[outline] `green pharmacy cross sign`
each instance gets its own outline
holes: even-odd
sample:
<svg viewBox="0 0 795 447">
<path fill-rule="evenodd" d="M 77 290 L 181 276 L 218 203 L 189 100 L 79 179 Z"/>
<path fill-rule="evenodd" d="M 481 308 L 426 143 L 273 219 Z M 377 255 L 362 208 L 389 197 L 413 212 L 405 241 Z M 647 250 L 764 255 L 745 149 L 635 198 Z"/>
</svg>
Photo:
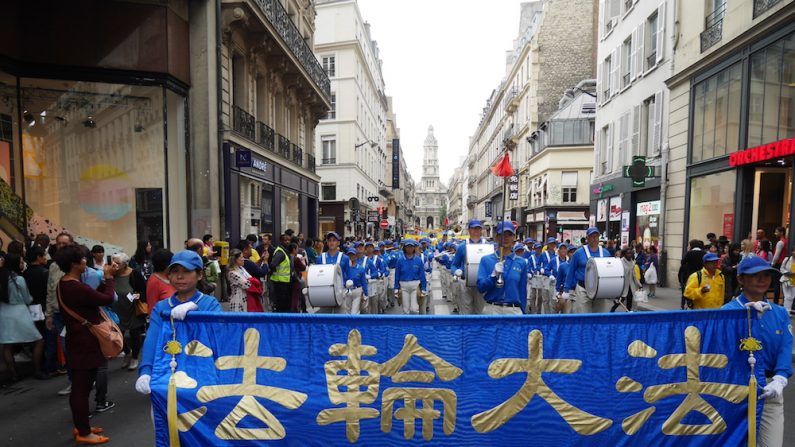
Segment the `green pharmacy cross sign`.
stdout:
<svg viewBox="0 0 795 447">
<path fill-rule="evenodd" d="M 634 187 L 641 187 L 645 186 L 646 178 L 654 177 L 654 168 L 651 166 L 647 166 L 645 157 L 639 156 L 633 156 L 632 163 L 631 165 L 623 167 L 623 178 L 632 178 L 632 183 Z"/>
</svg>

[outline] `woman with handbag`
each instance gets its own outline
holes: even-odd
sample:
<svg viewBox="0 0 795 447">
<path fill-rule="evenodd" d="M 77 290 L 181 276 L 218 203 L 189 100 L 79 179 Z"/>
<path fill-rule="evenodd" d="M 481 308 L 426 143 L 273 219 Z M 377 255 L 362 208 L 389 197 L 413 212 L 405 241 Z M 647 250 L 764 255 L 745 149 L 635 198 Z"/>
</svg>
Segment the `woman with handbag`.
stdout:
<svg viewBox="0 0 795 447">
<path fill-rule="evenodd" d="M 22 274 L 23 262 L 20 255 L 10 253 L 5 255 L 5 264 L 0 270 L 0 344 L 3 344 L 3 352 L 5 363 L 11 375 L 12 383 L 18 380 L 15 366 L 14 355 L 14 348 L 16 344 L 27 343 L 35 343 L 33 355 L 35 370 L 34 378 L 41 379 L 49 378 L 42 370 L 42 358 L 44 343 L 41 335 L 35 325 L 28 307 L 33 301 Z"/>
<path fill-rule="evenodd" d="M 147 312 L 146 295 L 146 281 L 141 272 L 129 266 L 129 257 L 123 253 L 117 253 L 111 257 L 112 262 L 116 264 L 118 268 L 115 273 L 115 286 L 118 299 L 113 305 L 113 309 L 119 317 L 119 328 L 123 334 L 129 334 L 125 339 L 124 348 L 125 358 L 120 367 L 133 371 L 137 369 L 139 361 L 138 360 L 145 330 Z"/>
<path fill-rule="evenodd" d="M 230 306 L 229 310 L 232 312 L 245 312 L 248 310 L 247 303 L 248 299 L 247 290 L 252 287 L 253 278 L 244 267 L 245 259 L 241 250 L 237 249 L 233 249 L 230 253 L 229 258 L 229 270 L 227 276 L 230 291 L 229 300 Z"/>
<path fill-rule="evenodd" d="M 648 297 L 651 298 L 655 297 L 657 284 L 659 279 L 659 260 L 657 252 L 657 246 L 651 245 L 648 249 L 648 254 L 645 258 L 644 279 L 649 288 L 649 292 Z"/>
<path fill-rule="evenodd" d="M 69 400 L 74 426 L 73 434 L 77 445 L 94 445 L 109 442 L 109 437 L 99 435 L 103 429 L 89 426 L 89 395 L 96 377 L 97 369 L 105 363 L 106 359 L 98 339 L 91 330 L 91 325 L 100 325 L 106 318 L 100 307 L 110 305 L 114 298 L 114 273 L 117 269 L 115 263 L 105 267 L 103 274 L 103 281 L 96 290 L 81 282 L 81 276 L 87 267 L 87 255 L 77 245 L 68 245 L 55 252 L 55 263 L 65 274 L 57 284 L 56 291 L 67 332 L 66 341 L 67 361 L 72 372 L 72 387 Z"/>
</svg>

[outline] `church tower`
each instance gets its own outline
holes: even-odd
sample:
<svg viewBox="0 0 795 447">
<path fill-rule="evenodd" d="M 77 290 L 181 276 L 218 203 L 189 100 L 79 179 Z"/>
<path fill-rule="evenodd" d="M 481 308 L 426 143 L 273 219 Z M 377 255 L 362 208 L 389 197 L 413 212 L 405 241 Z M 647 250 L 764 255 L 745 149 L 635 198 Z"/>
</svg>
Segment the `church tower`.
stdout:
<svg viewBox="0 0 795 447">
<path fill-rule="evenodd" d="M 435 191 L 439 189 L 441 185 L 439 177 L 438 152 L 438 144 L 433 132 L 433 125 L 428 127 L 428 132 L 424 144 L 423 171 L 421 189 L 428 191 Z"/>
</svg>

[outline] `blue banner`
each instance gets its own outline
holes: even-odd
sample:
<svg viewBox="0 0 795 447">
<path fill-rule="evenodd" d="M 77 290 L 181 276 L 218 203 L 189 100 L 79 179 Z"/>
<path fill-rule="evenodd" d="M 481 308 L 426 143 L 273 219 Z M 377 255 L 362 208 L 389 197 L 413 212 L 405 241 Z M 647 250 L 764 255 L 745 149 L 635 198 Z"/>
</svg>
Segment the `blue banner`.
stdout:
<svg viewBox="0 0 795 447">
<path fill-rule="evenodd" d="M 277 445 L 313 446 L 382 445 L 522 446 L 533 445 L 578 446 L 737 446 L 746 444 L 749 370 L 746 354 L 737 347 L 747 328 L 745 311 L 710 311 L 635 313 L 615 315 L 580 315 L 501 317 L 290 316 L 273 314 L 193 313 L 173 326 L 182 351 L 173 357 L 161 349 L 156 357 L 151 379 L 157 446 L 246 446 Z M 162 347 L 173 337 L 172 326 L 165 324 L 159 342 Z M 169 408 L 169 381 L 173 383 Z"/>
</svg>

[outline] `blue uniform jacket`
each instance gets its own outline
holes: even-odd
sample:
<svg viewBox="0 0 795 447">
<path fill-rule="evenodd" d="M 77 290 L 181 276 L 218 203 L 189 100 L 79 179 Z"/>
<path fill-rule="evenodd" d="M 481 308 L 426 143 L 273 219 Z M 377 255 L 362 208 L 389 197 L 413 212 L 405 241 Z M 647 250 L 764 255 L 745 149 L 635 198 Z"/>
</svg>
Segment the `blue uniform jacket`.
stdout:
<svg viewBox="0 0 795 447">
<path fill-rule="evenodd" d="M 595 251 L 591 251 L 586 244 L 575 251 L 571 258 L 569 270 L 566 280 L 564 291 L 568 292 L 575 289 L 578 282 L 584 281 L 585 275 L 585 269 L 588 258 L 585 253 L 585 250 L 589 250 L 592 257 L 609 257 L 609 253 L 604 247 L 600 247 Z"/>
<path fill-rule="evenodd" d="M 346 255 L 340 251 L 338 251 L 337 255 L 333 256 L 329 255 L 327 251 L 318 256 L 316 260 L 318 264 L 322 265 L 326 265 L 339 264 L 344 276 L 346 271 L 350 264 L 347 255 Z"/>
<path fill-rule="evenodd" d="M 163 348 L 157 345 L 164 321 L 161 313 L 168 311 L 168 313 L 176 306 L 183 303 L 178 300 L 175 293 L 172 297 L 163 300 L 157 303 L 150 314 L 150 322 L 145 339 L 140 361 L 139 366 L 139 375 L 151 375 L 156 350 Z M 206 312 L 221 312 L 222 308 L 218 302 L 214 297 L 203 294 L 197 290 L 190 300 L 196 303 L 198 307 L 197 311 Z"/>
<path fill-rule="evenodd" d="M 567 262 L 567 260 L 561 261 L 560 257 L 556 255 L 553 255 L 548 263 L 546 263 L 544 268 L 546 276 L 553 277 L 557 279 L 560 266 L 562 262 Z"/>
<path fill-rule="evenodd" d="M 496 287 L 497 277 L 491 275 L 498 260 L 497 254 L 492 254 L 481 259 L 478 272 L 477 286 L 479 291 L 484 294 L 484 300 L 488 303 L 518 304 L 524 313 L 526 307 L 527 285 L 528 265 L 526 260 L 521 257 L 512 254 L 504 259 L 504 271 L 503 275 L 504 285 L 501 289 Z"/>
<path fill-rule="evenodd" d="M 556 290 L 559 292 L 563 292 L 565 287 L 565 283 L 570 270 L 570 263 L 568 260 L 564 261 L 560 261 L 558 258 L 559 266 L 557 271 L 556 280 Z"/>
<path fill-rule="evenodd" d="M 352 266 L 350 260 L 342 263 L 346 265 L 346 267 L 343 271 L 343 281 L 345 284 L 349 280 L 353 280 L 353 288 L 357 288 L 361 287 L 365 296 L 369 296 L 367 276 L 367 265 L 368 263 L 366 259 L 362 258 L 361 260 L 357 260 Z"/>
<path fill-rule="evenodd" d="M 763 349 L 754 353 L 757 362 L 755 369 L 758 383 L 762 386 L 766 383 L 765 376 L 779 375 L 788 379 L 792 374 L 792 354 L 793 342 L 792 327 L 787 310 L 783 307 L 769 302 L 771 309 L 763 314 L 761 318 L 752 318 L 752 336 L 761 342 Z M 744 309 L 748 300 L 743 293 L 724 305 L 722 309 Z M 753 314 L 758 313 L 752 309 Z"/>
<path fill-rule="evenodd" d="M 397 264 L 397 261 L 401 253 L 398 251 L 391 251 L 393 252 L 388 252 L 384 255 L 387 257 L 387 264 L 389 269 L 395 269 Z"/>
<path fill-rule="evenodd" d="M 540 274 L 543 267 L 543 259 L 542 261 L 543 256 L 536 256 L 535 253 L 531 253 L 530 257 L 527 259 L 528 265 L 528 271 L 530 275 Z"/>
<path fill-rule="evenodd" d="M 406 258 L 404 257 L 397 262 L 394 289 L 400 289 L 400 281 L 414 281 L 419 280 L 423 292 L 427 292 L 427 285 L 422 261 L 418 255 L 415 255 L 410 258 Z"/>
</svg>

